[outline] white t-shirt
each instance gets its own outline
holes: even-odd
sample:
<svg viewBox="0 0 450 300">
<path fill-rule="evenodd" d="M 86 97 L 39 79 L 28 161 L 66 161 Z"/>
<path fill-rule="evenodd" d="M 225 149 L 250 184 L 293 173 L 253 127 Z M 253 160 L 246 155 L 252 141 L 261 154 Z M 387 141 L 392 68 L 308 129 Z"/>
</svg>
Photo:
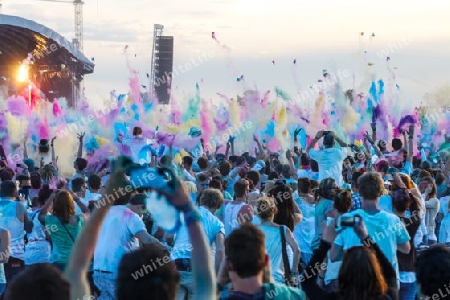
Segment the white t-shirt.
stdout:
<svg viewBox="0 0 450 300">
<path fill-rule="evenodd" d="M 296 203 L 301 211 L 303 216 L 302 221 L 297 224 L 294 229 L 293 235 L 303 253 L 307 253 L 312 254 L 311 245 L 315 235 L 315 204 L 313 203 L 311 204 L 298 196 L 294 198 Z"/>
<path fill-rule="evenodd" d="M 198 210 L 201 216 L 201 223 L 210 246 L 215 242 L 216 235 L 220 233 L 221 234 L 225 235 L 224 224 L 214 215 L 204 207 L 200 206 Z M 184 219 L 182 216 L 182 221 L 183 223 L 176 235 L 175 242 L 171 254 L 171 259 L 174 260 L 182 258 L 191 258 L 192 246 L 189 236 L 187 227 L 184 223 Z"/>
<path fill-rule="evenodd" d="M 94 254 L 94 270 L 107 271 L 117 275 L 119 265 L 123 255 L 135 249 L 135 235 L 142 231 L 146 231 L 145 225 L 139 216 L 124 205 L 120 205 L 116 206 L 113 206 L 107 214 L 102 224 Z"/>
<path fill-rule="evenodd" d="M 349 216 L 360 215 L 363 219 L 368 232 L 372 240 L 376 242 L 387 258 L 391 263 L 397 274 L 397 278 L 399 278 L 399 270 L 396 252 L 398 244 L 402 244 L 408 242 L 410 238 L 405 226 L 396 215 L 382 211 L 372 215 L 367 214 L 363 209 L 359 209 L 344 215 L 345 216 Z M 354 246 L 361 246 L 362 244 L 352 227 L 347 227 L 337 236 L 334 243 L 337 245 L 342 246 L 345 251 Z"/>
<path fill-rule="evenodd" d="M 85 197 L 81 199 L 82 203 L 88 206 L 90 201 L 96 201 L 100 199 L 102 195 L 98 193 L 92 193 L 88 190 L 86 193 Z"/>
<path fill-rule="evenodd" d="M 336 181 L 339 187 L 344 183 L 342 175 L 342 164 L 348 153 L 346 148 L 325 148 L 327 149 L 320 150 L 310 149 L 309 154 L 310 158 L 318 162 L 319 170 L 319 181 L 320 183 L 323 179 L 331 177 Z"/>
</svg>

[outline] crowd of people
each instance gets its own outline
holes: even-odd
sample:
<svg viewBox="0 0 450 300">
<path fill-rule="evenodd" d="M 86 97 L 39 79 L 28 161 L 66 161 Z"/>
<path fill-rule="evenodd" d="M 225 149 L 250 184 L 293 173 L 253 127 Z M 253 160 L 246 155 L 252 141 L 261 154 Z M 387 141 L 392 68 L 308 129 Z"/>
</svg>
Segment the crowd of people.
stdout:
<svg viewBox="0 0 450 300">
<path fill-rule="evenodd" d="M 6 300 L 39 299 L 178 299 L 401 299 L 443 299 L 450 296 L 450 187 L 450 156 L 444 150 L 435 155 L 432 149 L 418 143 L 414 123 L 401 132 L 402 137 L 384 141 L 377 137 L 377 125 L 372 123 L 372 133 L 365 133 L 362 145 L 350 144 L 332 131 L 306 132 L 311 138 L 304 150 L 297 139 L 302 129 L 295 130 L 293 144 L 282 152 L 273 152 L 255 135 L 256 150 L 236 154 L 234 147 L 235 137 L 229 137 L 225 152 L 212 153 L 209 142 L 202 139 L 176 163 L 172 144 L 155 150 L 143 136 L 143 129 L 135 126 L 129 138 L 120 133 L 113 142 L 120 156 L 93 160 L 92 150 L 84 151 L 84 133 L 78 134 L 79 148 L 73 163 L 74 175 L 68 179 L 60 174 L 54 145 L 59 139 L 42 140 L 32 149 L 27 149 L 28 141 L 23 141 L 24 158 L 15 165 L 9 164 L 4 149 L 12 145 L 4 144 L 0 149 L 0 245 L 0 291 Z M 167 178 L 169 183 L 133 182 L 131 173 L 140 165 L 153 175 L 154 170 L 169 170 L 176 178 Z M 180 215 L 180 220 L 168 229 L 172 215 L 157 208 L 155 200 L 166 202 Z M 191 137 L 203 136 L 200 128 L 191 128 Z"/>
</svg>

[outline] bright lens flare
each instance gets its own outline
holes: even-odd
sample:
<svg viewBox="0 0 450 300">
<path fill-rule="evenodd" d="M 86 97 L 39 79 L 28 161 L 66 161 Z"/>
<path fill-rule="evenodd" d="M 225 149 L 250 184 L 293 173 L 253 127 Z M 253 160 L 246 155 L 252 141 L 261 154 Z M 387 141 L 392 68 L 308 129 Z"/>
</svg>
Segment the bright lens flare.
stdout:
<svg viewBox="0 0 450 300">
<path fill-rule="evenodd" d="M 21 65 L 19 68 L 19 70 L 17 80 L 20 82 L 24 82 L 28 80 L 28 69 L 26 65 Z"/>
</svg>

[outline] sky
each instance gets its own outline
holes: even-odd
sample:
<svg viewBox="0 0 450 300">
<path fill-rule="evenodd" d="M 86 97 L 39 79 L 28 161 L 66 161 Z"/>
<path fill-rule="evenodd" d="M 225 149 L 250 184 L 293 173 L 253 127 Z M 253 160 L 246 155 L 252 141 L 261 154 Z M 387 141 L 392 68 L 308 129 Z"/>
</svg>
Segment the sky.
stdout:
<svg viewBox="0 0 450 300">
<path fill-rule="evenodd" d="M 146 74 L 150 72 L 153 31 L 153 24 L 164 24 L 164 34 L 174 36 L 174 68 L 195 61 L 195 66 L 173 78 L 172 88 L 174 97 L 183 99 L 195 93 L 195 84 L 199 83 L 202 97 L 214 98 L 218 92 L 233 98 L 246 89 L 256 88 L 262 91 L 273 90 L 276 85 L 292 96 L 299 90 L 316 84 L 324 69 L 340 74 L 347 69 L 349 76 L 340 78 L 344 87 L 354 86 L 362 92 L 367 92 L 370 80 L 384 79 L 389 75 L 386 66 L 386 56 L 391 57 L 391 65 L 395 70 L 397 83 L 403 89 L 405 101 L 421 101 L 424 95 L 450 84 L 450 21 L 447 16 L 450 11 L 450 1 L 381 0 L 377 1 L 323 0 L 319 1 L 287 0 L 164 0 L 86 0 L 84 7 L 84 52 L 87 57 L 95 59 L 95 73 L 85 77 L 86 96 L 93 105 L 109 97 L 111 90 L 127 94 L 129 73 L 123 48 L 128 44 L 128 55 L 132 67 L 138 70 L 143 85 L 148 85 Z M 20 16 L 40 23 L 58 32 L 71 41 L 74 36 L 74 5 L 33 0 L 2 0 L 4 14 Z M 239 82 L 235 79 L 243 75 L 246 80 Z M 213 31 L 220 44 L 212 39 Z"/>
</svg>

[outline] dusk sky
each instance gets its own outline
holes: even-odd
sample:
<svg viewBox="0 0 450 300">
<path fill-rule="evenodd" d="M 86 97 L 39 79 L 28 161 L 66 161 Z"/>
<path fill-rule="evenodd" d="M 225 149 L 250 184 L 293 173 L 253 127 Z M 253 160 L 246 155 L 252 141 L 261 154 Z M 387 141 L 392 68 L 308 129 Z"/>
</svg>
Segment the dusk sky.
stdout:
<svg viewBox="0 0 450 300">
<path fill-rule="evenodd" d="M 150 70 L 153 29 L 155 23 L 164 24 L 165 34 L 174 36 L 175 43 L 174 68 L 193 61 L 198 65 L 174 78 L 173 83 L 174 96 L 182 98 L 195 93 L 195 83 L 199 82 L 203 97 L 216 97 L 217 92 L 233 97 L 247 88 L 257 87 L 260 91 L 273 90 L 276 85 L 293 96 L 298 90 L 315 84 L 325 68 L 330 71 L 347 70 L 352 75 L 342 79 L 343 86 L 351 87 L 354 73 L 357 88 L 362 92 L 367 92 L 370 78 L 380 79 L 387 76 L 385 57 L 389 55 L 397 76 L 397 82 L 405 93 L 405 98 L 417 101 L 425 94 L 450 83 L 450 36 L 450 1 L 345 1 L 253 0 L 193 0 L 189 1 L 121 0 L 87 0 L 84 6 L 84 53 L 88 58 L 95 57 L 95 74 L 86 76 L 85 84 L 87 97 L 94 103 L 107 98 L 111 89 L 123 93 L 128 92 L 128 73 L 124 51 L 125 44 L 129 46 L 129 55 L 131 66 L 139 71 L 143 85 L 148 85 L 146 75 Z M 71 41 L 74 36 L 74 5 L 33 0 L 3 0 L 3 13 L 20 16 L 40 23 L 58 32 Z M 209 53 L 208 59 L 199 64 L 199 58 L 204 53 Z M 247 87 L 235 80 L 243 74 Z M 215 33 L 222 46 L 211 38 L 211 31 Z"/>
</svg>

